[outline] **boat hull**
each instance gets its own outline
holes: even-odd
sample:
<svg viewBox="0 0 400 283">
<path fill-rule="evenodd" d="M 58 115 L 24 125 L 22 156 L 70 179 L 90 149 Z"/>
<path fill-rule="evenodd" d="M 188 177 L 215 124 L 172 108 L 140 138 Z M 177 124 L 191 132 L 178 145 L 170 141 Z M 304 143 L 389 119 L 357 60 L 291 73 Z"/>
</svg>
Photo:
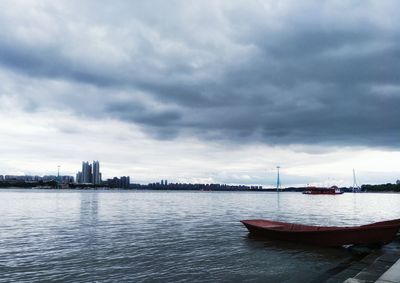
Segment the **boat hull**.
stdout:
<svg viewBox="0 0 400 283">
<path fill-rule="evenodd" d="M 314 195 L 338 195 L 343 194 L 343 190 L 342 192 L 338 187 L 334 186 L 333 187 L 327 188 L 310 187 L 303 191 L 303 194 Z"/>
<path fill-rule="evenodd" d="M 303 194 L 312 195 L 340 195 L 344 193 L 342 192 L 335 192 L 325 191 L 327 192 L 323 191 L 315 191 L 317 192 L 311 191 L 306 191 L 302 192 Z"/>
<path fill-rule="evenodd" d="M 245 220 L 241 221 L 252 235 L 259 236 L 270 239 L 298 242 L 315 245 L 326 246 L 337 246 L 357 244 L 375 244 L 382 245 L 390 243 L 395 237 L 400 227 L 400 221 L 386 221 L 362 226 L 352 227 L 330 227 L 312 226 L 295 224 L 272 221 L 264 220 Z"/>
</svg>

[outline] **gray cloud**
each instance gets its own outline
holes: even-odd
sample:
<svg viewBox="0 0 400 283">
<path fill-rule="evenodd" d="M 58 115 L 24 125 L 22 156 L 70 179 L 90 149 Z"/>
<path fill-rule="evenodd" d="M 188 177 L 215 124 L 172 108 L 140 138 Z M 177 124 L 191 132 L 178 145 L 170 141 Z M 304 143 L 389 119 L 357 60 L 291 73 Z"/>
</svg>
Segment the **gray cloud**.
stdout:
<svg viewBox="0 0 400 283">
<path fill-rule="evenodd" d="M 72 1 L 56 4 L 44 1 L 40 4 L 10 3 L 3 2 L 0 14 L 0 71 L 14 73 L 38 84 L 43 83 L 40 95 L 27 88 L 11 94 L 25 101 L 34 101 L 35 109 L 50 107 L 65 107 L 78 114 L 117 119 L 140 125 L 147 132 L 160 139 L 175 138 L 181 135 L 194 135 L 206 139 L 228 140 L 232 142 L 260 142 L 270 144 L 318 144 L 398 147 L 400 111 L 400 29 L 394 20 L 400 4 L 395 1 L 365 2 L 306 1 L 301 5 L 294 1 L 267 2 L 249 1 L 214 1 L 210 3 L 193 1 L 148 1 L 141 3 L 118 1 L 112 7 L 108 4 L 88 1 L 83 4 Z M 66 88 L 46 88 L 50 81 L 60 81 L 66 83 Z"/>
</svg>

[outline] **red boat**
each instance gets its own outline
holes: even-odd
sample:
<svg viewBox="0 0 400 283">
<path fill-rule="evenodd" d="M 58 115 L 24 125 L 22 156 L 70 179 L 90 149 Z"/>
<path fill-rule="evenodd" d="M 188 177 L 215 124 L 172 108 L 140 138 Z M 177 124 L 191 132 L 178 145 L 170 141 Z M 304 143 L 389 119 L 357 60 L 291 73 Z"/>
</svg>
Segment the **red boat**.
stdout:
<svg viewBox="0 0 400 283">
<path fill-rule="evenodd" d="M 312 187 L 308 187 L 304 192 L 303 190 L 303 194 L 320 195 L 320 194 L 327 195 L 332 195 L 343 194 L 343 193 L 338 187 L 334 186 L 333 186 L 329 188 L 322 188 Z"/>
<path fill-rule="evenodd" d="M 298 242 L 323 246 L 337 246 L 357 244 L 377 244 L 382 245 L 390 243 L 395 237 L 400 227 L 400 219 L 378 222 L 366 225 L 351 227 L 319 226 L 315 226 L 287 223 L 275 221 L 255 219 L 257 220 L 245 220 L 241 221 L 249 231 L 253 235 L 264 237 L 270 239 Z"/>
</svg>

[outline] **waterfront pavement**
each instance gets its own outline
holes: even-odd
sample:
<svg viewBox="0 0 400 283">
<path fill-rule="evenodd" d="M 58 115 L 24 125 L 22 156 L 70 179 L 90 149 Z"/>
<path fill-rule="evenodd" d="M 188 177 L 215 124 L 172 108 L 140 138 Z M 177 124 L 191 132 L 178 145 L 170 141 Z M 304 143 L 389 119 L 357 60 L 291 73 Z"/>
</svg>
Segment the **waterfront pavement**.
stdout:
<svg viewBox="0 0 400 283">
<path fill-rule="evenodd" d="M 394 265 L 381 276 L 380 276 L 376 282 L 377 283 L 399 283 L 400 281 L 400 258 Z"/>
<path fill-rule="evenodd" d="M 400 283 L 400 238 L 398 237 L 395 241 L 379 249 L 373 250 L 360 260 L 342 264 L 342 266 L 337 267 L 335 272 L 329 278 L 325 278 L 318 282 L 333 283 L 371 283 L 375 282 L 380 283 Z M 357 253 L 359 251 L 353 251 Z"/>
</svg>

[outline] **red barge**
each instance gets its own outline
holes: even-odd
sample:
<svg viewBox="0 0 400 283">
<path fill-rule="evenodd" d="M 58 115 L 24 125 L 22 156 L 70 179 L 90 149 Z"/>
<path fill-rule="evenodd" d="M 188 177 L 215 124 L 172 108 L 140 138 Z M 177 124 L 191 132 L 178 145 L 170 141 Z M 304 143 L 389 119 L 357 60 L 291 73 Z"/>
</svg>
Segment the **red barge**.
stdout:
<svg viewBox="0 0 400 283">
<path fill-rule="evenodd" d="M 304 194 L 317 195 L 334 195 L 343 194 L 343 190 L 342 192 L 338 187 L 334 186 L 333 186 L 329 188 L 308 187 L 305 191 L 301 192 Z"/>
<path fill-rule="evenodd" d="M 400 219 L 378 222 L 366 225 L 351 227 L 319 226 L 315 226 L 289 223 L 266 220 L 256 219 L 254 220 L 245 220 L 241 221 L 249 231 L 253 235 L 264 237 L 270 239 L 298 242 L 315 245 L 326 246 L 337 246 L 357 244 L 375 244 L 382 245 L 390 243 L 395 237 L 400 227 Z"/>
</svg>

